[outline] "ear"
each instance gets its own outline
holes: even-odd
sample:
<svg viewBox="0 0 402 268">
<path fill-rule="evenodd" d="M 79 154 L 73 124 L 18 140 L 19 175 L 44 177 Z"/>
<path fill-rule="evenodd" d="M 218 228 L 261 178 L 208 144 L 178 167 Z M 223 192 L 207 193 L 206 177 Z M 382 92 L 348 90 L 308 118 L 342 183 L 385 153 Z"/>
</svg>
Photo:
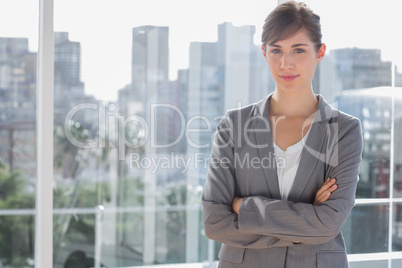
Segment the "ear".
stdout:
<svg viewBox="0 0 402 268">
<path fill-rule="evenodd" d="M 324 42 L 323 45 L 322 43 L 318 52 L 317 53 L 317 57 L 319 63 L 323 58 L 324 58 L 326 50 L 326 45 Z"/>
</svg>

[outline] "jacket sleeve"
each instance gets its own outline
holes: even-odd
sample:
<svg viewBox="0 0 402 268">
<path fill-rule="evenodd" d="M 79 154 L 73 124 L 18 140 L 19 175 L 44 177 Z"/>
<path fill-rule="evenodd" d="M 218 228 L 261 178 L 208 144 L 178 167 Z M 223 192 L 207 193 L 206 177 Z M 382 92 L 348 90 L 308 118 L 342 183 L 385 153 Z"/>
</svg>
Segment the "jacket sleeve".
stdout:
<svg viewBox="0 0 402 268">
<path fill-rule="evenodd" d="M 292 246 L 293 242 L 281 240 L 275 236 L 258 234 L 258 232 L 252 233 L 240 232 L 238 224 L 238 215 L 232 211 L 231 206 L 232 201 L 235 196 L 235 191 L 236 183 L 234 167 L 233 132 L 232 121 L 227 113 L 218 125 L 214 140 L 211 157 L 209 163 L 209 169 L 207 174 L 207 178 L 202 197 L 205 234 L 209 238 L 233 247 L 262 249 L 263 248 Z"/>
<path fill-rule="evenodd" d="M 305 244 L 321 244 L 329 241 L 339 234 L 354 204 L 363 144 L 361 130 L 360 121 L 356 118 L 349 118 L 341 128 L 329 159 L 327 158 L 327 177 L 336 178 L 338 187 L 331 195 L 330 199 L 319 206 L 315 206 L 305 203 L 294 203 L 289 201 L 275 200 L 257 196 L 244 198 L 241 204 L 239 212 L 239 229 L 241 233 L 249 234 L 273 236 L 286 241 L 299 241 Z"/>
</svg>

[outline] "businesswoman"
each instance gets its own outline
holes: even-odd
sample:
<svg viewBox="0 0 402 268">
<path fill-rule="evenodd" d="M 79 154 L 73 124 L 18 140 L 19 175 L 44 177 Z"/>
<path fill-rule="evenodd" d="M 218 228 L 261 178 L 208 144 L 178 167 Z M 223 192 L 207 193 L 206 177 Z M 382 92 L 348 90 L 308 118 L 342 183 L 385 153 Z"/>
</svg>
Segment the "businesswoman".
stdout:
<svg viewBox="0 0 402 268">
<path fill-rule="evenodd" d="M 257 103 L 228 111 L 218 125 L 215 134 L 207 179 L 202 198 L 206 237 L 223 243 L 219 253 L 219 267 L 245 267 L 249 268 L 270 267 L 292 267 L 310 268 L 314 267 L 341 268 L 348 267 L 346 251 L 341 230 L 354 204 L 362 147 L 361 129 L 359 120 L 330 106 L 321 95 L 315 95 L 312 88 L 312 81 L 317 64 L 324 58 L 326 47 L 321 41 L 320 17 L 302 3 L 290 1 L 277 6 L 268 16 L 263 27 L 262 42 L 262 51 L 276 84 L 275 91 Z"/>
</svg>

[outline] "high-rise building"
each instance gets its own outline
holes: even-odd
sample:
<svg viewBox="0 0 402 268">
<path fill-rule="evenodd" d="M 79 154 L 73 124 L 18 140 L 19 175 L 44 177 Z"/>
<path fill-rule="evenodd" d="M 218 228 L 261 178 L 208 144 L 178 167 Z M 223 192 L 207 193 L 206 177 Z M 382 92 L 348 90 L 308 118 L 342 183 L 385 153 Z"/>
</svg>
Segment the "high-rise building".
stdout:
<svg viewBox="0 0 402 268">
<path fill-rule="evenodd" d="M 0 108 L 7 108 L 30 107 L 32 108 L 35 101 L 36 79 L 36 53 L 32 53 L 28 51 L 28 38 L 0 38 L 0 95 L 2 100 L 0 103 Z M 35 114 L 30 111 L 26 113 L 20 111 L 17 115 L 8 113 L 6 110 L 3 110 L 0 116 L 0 120 L 7 120 L 8 115 L 13 120 L 23 117 L 33 119 Z"/>
<path fill-rule="evenodd" d="M 190 44 L 190 53 L 188 77 L 188 120 L 189 128 L 194 129 L 204 129 L 209 128 L 214 129 L 218 121 L 213 119 L 216 117 L 222 115 L 224 102 L 224 90 L 223 85 L 224 75 L 218 63 L 218 43 L 211 43 L 195 42 Z M 209 147 L 211 132 L 198 131 L 189 133 L 187 143 L 187 152 L 209 152 Z"/>
<path fill-rule="evenodd" d="M 227 22 L 218 26 L 218 64 L 221 69 L 223 79 L 222 84 L 224 91 L 224 110 L 241 106 L 252 103 L 260 99 L 268 93 L 268 67 L 264 60 L 263 56 L 256 57 L 261 50 L 260 46 L 254 45 L 253 38 L 255 31 L 255 26 L 235 26 Z M 258 82 L 263 81 L 263 83 Z"/>
<path fill-rule="evenodd" d="M 169 95 L 169 46 L 168 42 L 169 38 L 169 27 L 147 26 L 141 26 L 132 29 L 133 36 L 132 49 L 132 79 L 131 83 L 132 89 L 129 93 L 126 105 L 131 106 L 141 106 L 142 111 L 141 115 L 145 117 L 148 123 L 157 126 L 149 130 L 154 132 L 153 140 L 155 144 L 160 145 L 168 144 L 169 139 L 165 134 L 167 130 L 167 119 L 169 115 L 163 112 L 162 109 L 156 108 L 150 104 L 159 104 L 166 101 L 165 97 Z M 133 109 L 137 111 L 140 109 Z"/>
<path fill-rule="evenodd" d="M 213 43 L 195 42 L 190 44 L 190 57 L 188 85 L 188 117 L 191 123 L 190 127 L 201 130 L 188 135 L 187 148 L 187 153 L 190 157 L 199 152 L 209 156 L 210 150 L 211 137 L 221 116 L 228 110 L 255 102 L 266 96 L 273 87 L 269 90 L 269 82 L 272 78 L 269 73 L 269 68 L 262 55 L 261 46 L 254 45 L 253 38 L 255 31 L 254 26 L 234 26 L 230 23 L 223 23 L 218 26 L 218 41 Z M 204 184 L 207 167 L 197 167 L 195 174 L 199 174 L 200 181 L 193 181 L 199 185 Z M 209 128 L 209 132 L 204 130 Z"/>
<path fill-rule="evenodd" d="M 218 43 L 213 43 L 195 42 L 190 44 L 190 52 L 188 76 L 188 135 L 186 136 L 187 148 L 187 159 L 191 161 L 189 168 L 186 173 L 188 189 L 186 194 L 187 204 L 193 205 L 197 204 L 198 195 L 194 191 L 199 185 L 203 185 L 205 181 L 207 166 L 196 163 L 201 163 L 210 152 L 211 135 L 220 119 L 215 117 L 222 116 L 224 101 L 224 89 L 223 85 L 224 77 L 223 69 L 218 65 Z M 186 214 L 186 262 L 197 262 L 199 258 L 199 253 L 195 245 L 200 245 L 200 222 L 198 210 L 187 209 Z"/>
<path fill-rule="evenodd" d="M 81 81 L 81 46 L 79 42 L 74 42 L 69 40 L 69 32 L 55 32 L 55 39 L 54 62 L 54 72 L 55 100 L 59 100 L 76 96 L 84 96 L 84 85 Z"/>
<path fill-rule="evenodd" d="M 386 62 L 381 60 L 381 51 L 378 49 L 369 49 L 347 48 L 345 49 L 338 49 L 331 52 L 331 57 L 333 57 L 337 74 L 340 78 L 342 90 L 377 87 L 380 86 L 391 86 L 391 62 Z"/>
<path fill-rule="evenodd" d="M 391 70 L 391 62 L 381 60 L 381 51 L 377 49 L 343 48 L 339 49 L 331 50 L 326 56 L 319 66 L 319 85 L 320 93 L 324 94 L 329 99 L 333 100 L 337 94 L 344 90 L 371 88 L 383 86 L 391 86 L 392 75 Z"/>
<path fill-rule="evenodd" d="M 179 70 L 177 80 L 169 82 L 169 91 L 162 95 L 162 101 L 164 106 L 160 107 L 161 111 L 165 116 L 164 124 L 163 128 L 167 130 L 165 133 L 167 140 L 166 139 L 167 144 L 172 144 L 168 147 L 169 151 L 181 154 L 185 153 L 187 148 L 186 146 L 185 131 L 188 114 L 188 70 Z"/>
<path fill-rule="evenodd" d="M 218 41 L 213 43 L 195 42 L 190 44 L 190 56 L 188 86 L 188 125 L 189 133 L 187 137 L 187 157 L 191 162 L 187 174 L 187 204 L 191 206 L 199 203 L 199 193 L 193 190 L 204 185 L 208 167 L 207 162 L 211 149 L 211 139 L 218 123 L 225 112 L 230 109 L 250 104 L 263 98 L 268 94 L 269 69 L 262 55 L 261 47 L 254 45 L 253 38 L 255 31 L 254 26 L 235 26 L 230 23 L 224 23 L 218 26 Z M 186 262 L 197 262 L 200 254 L 197 250 L 197 245 L 205 243 L 204 238 L 200 235 L 199 216 L 197 211 L 187 209 L 186 214 L 187 229 L 186 234 Z"/>
<path fill-rule="evenodd" d="M 0 38 L 0 159 L 8 164 L 11 171 L 18 171 L 26 177 L 31 179 L 35 177 L 36 171 L 36 160 L 35 141 L 36 133 L 35 129 L 36 85 L 36 53 L 28 52 L 28 38 Z"/>
<path fill-rule="evenodd" d="M 169 31 L 169 27 L 147 26 L 142 26 L 140 27 L 133 28 L 132 57 L 132 83 L 133 89 L 131 99 L 143 102 L 149 103 L 157 101 L 158 93 L 168 88 L 169 60 L 169 51 L 168 47 Z"/>
<path fill-rule="evenodd" d="M 398 68 L 396 66 L 395 68 L 395 86 L 398 87 L 402 87 L 402 73 L 398 72 Z"/>
<path fill-rule="evenodd" d="M 128 155 L 133 152 L 140 157 L 157 160 L 165 157 L 171 148 L 167 147 L 174 140 L 176 132 L 174 128 L 177 128 L 176 111 L 170 107 L 175 106 L 177 93 L 174 84 L 169 82 L 169 27 L 141 26 L 132 29 L 132 35 L 131 84 L 119 91 L 119 111 L 127 118 L 142 118 L 141 124 L 137 124 L 143 134 L 140 138 L 139 144 L 146 139 L 145 143 L 139 148 L 127 148 Z M 166 226 L 157 226 L 157 215 L 153 209 L 156 204 L 156 194 L 161 183 L 168 181 L 175 174 L 175 170 L 167 169 L 161 171 L 139 168 L 131 168 L 120 172 L 121 182 L 124 186 L 124 179 L 133 176 L 139 177 L 144 186 L 143 190 L 145 211 L 142 226 L 137 226 L 130 230 L 122 231 L 121 235 L 125 237 L 132 248 L 141 247 L 140 257 L 145 265 L 157 262 L 166 255 L 157 253 L 167 249 Z M 138 230 L 144 233 L 143 240 L 138 240 Z"/>
</svg>

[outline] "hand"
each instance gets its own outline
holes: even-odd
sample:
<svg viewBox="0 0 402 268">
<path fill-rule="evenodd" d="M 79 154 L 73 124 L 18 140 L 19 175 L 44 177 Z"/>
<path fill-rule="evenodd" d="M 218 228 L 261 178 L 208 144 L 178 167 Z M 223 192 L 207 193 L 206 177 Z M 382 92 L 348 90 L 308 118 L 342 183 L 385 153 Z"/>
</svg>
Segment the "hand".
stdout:
<svg viewBox="0 0 402 268">
<path fill-rule="evenodd" d="M 336 180 L 335 178 L 330 179 L 329 177 L 324 183 L 322 187 L 317 191 L 314 202 L 313 201 L 313 206 L 319 206 L 324 202 L 328 200 L 332 192 L 333 192 L 337 189 Z"/>
<path fill-rule="evenodd" d="M 232 202 L 232 210 L 237 214 L 239 214 L 239 211 L 242 200 L 242 198 L 236 197 L 235 197 Z"/>
</svg>

